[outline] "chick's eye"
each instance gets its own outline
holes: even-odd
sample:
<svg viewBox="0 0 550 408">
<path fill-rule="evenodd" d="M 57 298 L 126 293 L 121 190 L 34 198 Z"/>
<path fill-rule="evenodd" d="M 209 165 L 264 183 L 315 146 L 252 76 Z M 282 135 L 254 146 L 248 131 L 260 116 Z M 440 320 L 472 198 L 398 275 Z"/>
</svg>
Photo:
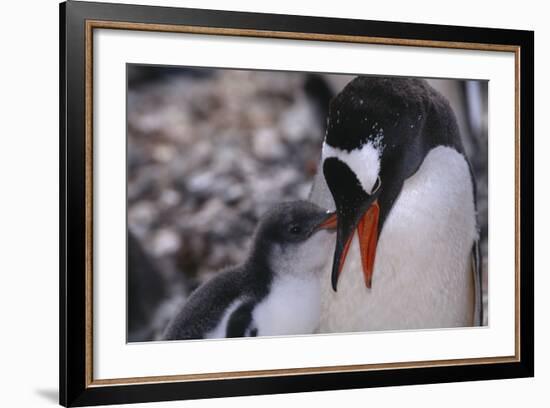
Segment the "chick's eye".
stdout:
<svg viewBox="0 0 550 408">
<path fill-rule="evenodd" d="M 289 231 L 293 234 L 300 234 L 302 230 L 301 230 L 300 226 L 296 225 L 291 225 L 289 229 Z"/>
</svg>

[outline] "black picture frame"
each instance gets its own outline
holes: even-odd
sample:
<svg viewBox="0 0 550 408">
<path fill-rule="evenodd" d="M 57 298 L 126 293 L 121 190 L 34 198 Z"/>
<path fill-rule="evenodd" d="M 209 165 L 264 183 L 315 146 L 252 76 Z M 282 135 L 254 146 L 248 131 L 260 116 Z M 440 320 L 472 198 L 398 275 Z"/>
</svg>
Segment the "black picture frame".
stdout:
<svg viewBox="0 0 550 408">
<path fill-rule="evenodd" d="M 60 403 L 65 406 L 77 406 L 127 403 L 329 390 L 526 377 L 534 376 L 534 115 L 534 32 L 526 31 L 327 18 L 98 3 L 70 1 L 60 4 L 60 274 Z M 516 47 L 520 69 L 517 81 L 519 101 L 516 112 L 519 120 L 518 129 L 522 141 L 515 160 L 520 176 L 516 194 L 521 202 L 516 244 L 522 248 L 515 267 L 519 268 L 516 306 L 519 311 L 518 337 L 518 357 L 515 361 L 480 364 L 421 366 L 410 368 L 388 368 L 381 370 L 352 371 L 187 381 L 94 385 L 89 372 L 89 330 L 87 316 L 91 301 L 86 272 L 90 233 L 87 218 L 87 207 L 91 198 L 87 186 L 87 159 L 91 153 L 86 142 L 87 123 L 86 72 L 86 30 L 88 21 L 122 22 L 132 24 L 181 25 L 199 27 L 337 36 L 346 36 L 447 43 L 477 44 Z"/>
</svg>

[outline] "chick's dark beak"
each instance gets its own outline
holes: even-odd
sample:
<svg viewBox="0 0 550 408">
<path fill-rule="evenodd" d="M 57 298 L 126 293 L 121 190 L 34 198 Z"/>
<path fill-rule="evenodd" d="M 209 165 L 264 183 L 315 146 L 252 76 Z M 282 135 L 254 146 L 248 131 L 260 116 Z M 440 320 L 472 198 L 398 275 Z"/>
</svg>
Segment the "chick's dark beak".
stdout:
<svg viewBox="0 0 550 408">
<path fill-rule="evenodd" d="M 355 231 L 357 231 L 361 256 L 364 280 L 367 288 L 371 288 L 378 233 L 379 206 L 377 200 L 380 184 L 379 179 L 373 190 L 374 194 L 368 194 L 363 188 L 353 171 L 342 161 L 331 156 L 323 162 L 323 170 L 326 181 L 335 202 L 337 219 L 337 236 L 331 278 L 332 287 L 336 292 L 338 279 L 344 265 Z"/>
</svg>

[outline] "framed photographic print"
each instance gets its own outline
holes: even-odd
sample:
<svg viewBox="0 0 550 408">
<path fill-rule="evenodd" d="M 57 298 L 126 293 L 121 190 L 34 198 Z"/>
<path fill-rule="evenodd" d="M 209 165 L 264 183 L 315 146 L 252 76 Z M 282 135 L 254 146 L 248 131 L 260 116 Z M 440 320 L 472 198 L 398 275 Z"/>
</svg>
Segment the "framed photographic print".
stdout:
<svg viewBox="0 0 550 408">
<path fill-rule="evenodd" d="M 533 32 L 523 31 L 67 1 L 60 6 L 60 154 L 61 212 L 60 275 L 60 404 L 78 406 L 521 377 L 534 376 L 533 282 Z"/>
</svg>

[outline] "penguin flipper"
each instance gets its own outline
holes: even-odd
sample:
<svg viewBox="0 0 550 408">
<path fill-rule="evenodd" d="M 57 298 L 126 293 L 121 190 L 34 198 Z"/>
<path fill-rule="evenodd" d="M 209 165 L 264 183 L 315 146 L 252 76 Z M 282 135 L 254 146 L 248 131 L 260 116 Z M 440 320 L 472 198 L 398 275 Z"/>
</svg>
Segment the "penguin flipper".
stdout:
<svg viewBox="0 0 550 408">
<path fill-rule="evenodd" d="M 257 328 L 253 327 L 253 318 L 252 313 L 255 306 L 254 302 L 250 301 L 242 304 L 232 313 L 228 321 L 226 331 L 226 338 L 245 337 L 253 337 L 257 336 Z"/>
<path fill-rule="evenodd" d="M 478 239 L 473 243 L 471 259 L 472 259 L 472 271 L 474 283 L 474 320 L 473 322 L 474 326 L 482 326 L 484 321 L 483 308 L 483 301 L 482 278 L 482 257 L 480 249 L 480 244 Z"/>
</svg>

